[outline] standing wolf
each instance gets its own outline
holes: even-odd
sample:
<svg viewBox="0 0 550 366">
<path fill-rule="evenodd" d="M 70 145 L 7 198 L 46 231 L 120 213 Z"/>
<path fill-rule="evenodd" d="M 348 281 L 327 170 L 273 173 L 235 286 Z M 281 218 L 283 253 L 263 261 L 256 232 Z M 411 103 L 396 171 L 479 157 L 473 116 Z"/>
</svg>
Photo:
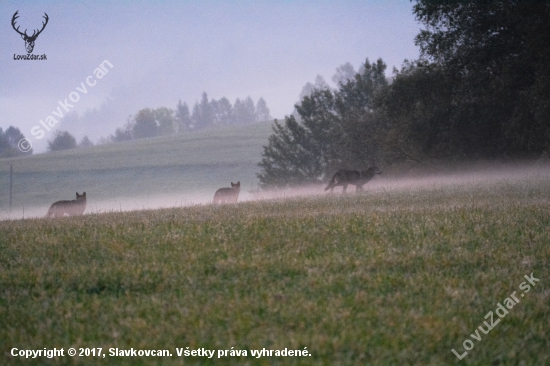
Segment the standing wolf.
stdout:
<svg viewBox="0 0 550 366">
<path fill-rule="evenodd" d="M 240 180 L 235 184 L 231 181 L 231 188 L 221 188 L 216 191 L 213 200 L 213 204 L 231 203 L 235 203 L 237 202 L 240 190 Z"/>
<path fill-rule="evenodd" d="M 332 178 L 325 190 L 331 189 L 331 194 L 334 187 L 339 186 L 343 186 L 343 193 L 346 193 L 346 191 L 348 184 L 355 185 L 356 187 L 356 191 L 362 190 L 362 186 L 372 179 L 376 174 L 381 174 L 382 172 L 376 167 L 371 167 L 366 170 L 359 171 L 355 170 L 339 170 Z"/>
<path fill-rule="evenodd" d="M 86 191 L 80 196 L 76 191 L 76 200 L 66 200 L 58 201 L 52 204 L 47 213 L 46 217 L 62 217 L 66 215 L 71 216 L 81 215 L 84 213 L 86 206 Z"/>
</svg>

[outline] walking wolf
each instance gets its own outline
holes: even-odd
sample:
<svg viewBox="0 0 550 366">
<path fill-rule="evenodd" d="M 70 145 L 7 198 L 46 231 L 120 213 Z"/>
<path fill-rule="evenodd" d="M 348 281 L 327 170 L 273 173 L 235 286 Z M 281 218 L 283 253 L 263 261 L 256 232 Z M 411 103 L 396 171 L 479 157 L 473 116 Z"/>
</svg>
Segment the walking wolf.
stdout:
<svg viewBox="0 0 550 366">
<path fill-rule="evenodd" d="M 235 184 L 231 181 L 231 188 L 221 188 L 216 191 L 213 200 L 213 204 L 231 203 L 235 203 L 237 202 L 240 190 L 240 180 Z"/>
<path fill-rule="evenodd" d="M 47 213 L 46 217 L 62 217 L 66 215 L 71 216 L 81 215 L 84 213 L 86 206 L 86 191 L 80 196 L 76 191 L 76 200 L 66 200 L 58 201 L 52 204 Z"/>
<path fill-rule="evenodd" d="M 334 175 L 329 183 L 325 189 L 325 191 L 330 189 L 332 193 L 334 187 L 339 186 L 343 186 L 343 193 L 346 193 L 346 191 L 348 184 L 355 185 L 356 187 L 356 191 L 362 190 L 362 186 L 372 179 L 376 174 L 381 174 L 382 172 L 376 167 L 371 167 L 366 170 L 359 171 L 355 170 L 340 170 Z"/>
</svg>

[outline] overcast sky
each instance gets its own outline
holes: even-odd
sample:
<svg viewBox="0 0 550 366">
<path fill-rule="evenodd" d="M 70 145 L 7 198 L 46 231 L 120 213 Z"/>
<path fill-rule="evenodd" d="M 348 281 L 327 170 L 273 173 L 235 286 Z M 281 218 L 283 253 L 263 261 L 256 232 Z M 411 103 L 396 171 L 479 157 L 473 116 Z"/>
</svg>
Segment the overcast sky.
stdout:
<svg viewBox="0 0 550 366">
<path fill-rule="evenodd" d="M 95 143 L 100 136 L 107 136 L 125 124 L 127 116 L 135 114 L 140 108 L 165 106 L 174 109 L 180 99 L 191 107 L 206 91 L 210 99 L 226 97 L 233 103 L 238 98 L 252 97 L 255 102 L 261 97 L 265 99 L 273 117 L 282 118 L 291 112 L 303 86 L 321 74 L 329 84 L 337 67 L 349 61 L 357 70 L 367 57 L 371 62 L 381 57 L 388 65 L 388 76 L 393 67 L 400 67 L 404 59 L 416 59 L 419 53 L 413 39 L 421 27 L 414 19 L 411 2 L 405 0 L 393 1 L 255 1 L 81 1 L 77 2 L 31 1 L 0 1 L 0 127 L 16 126 L 31 140 L 36 152 L 42 152 L 54 133 L 47 130 L 41 140 L 31 134 L 31 129 L 52 114 L 74 92 L 73 99 L 79 99 L 64 108 L 81 116 L 76 123 L 68 119 L 54 127 L 69 131 L 80 140 L 86 133 Z M 18 26 L 29 34 L 42 26 L 44 12 L 49 16 L 48 24 L 36 40 L 33 55 L 46 55 L 46 61 L 14 60 L 14 55 L 26 55 L 25 43 L 10 25 L 15 11 L 19 11 Z M 100 80 L 94 76 L 94 71 L 106 59 L 114 66 Z M 77 90 L 87 80 L 91 81 L 85 93 Z"/>
</svg>

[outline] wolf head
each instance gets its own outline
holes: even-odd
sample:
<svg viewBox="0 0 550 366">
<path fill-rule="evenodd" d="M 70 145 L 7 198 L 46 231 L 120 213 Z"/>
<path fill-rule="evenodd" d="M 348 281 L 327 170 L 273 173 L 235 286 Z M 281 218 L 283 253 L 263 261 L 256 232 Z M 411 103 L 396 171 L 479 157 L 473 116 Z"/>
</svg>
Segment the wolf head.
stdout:
<svg viewBox="0 0 550 366">
<path fill-rule="evenodd" d="M 366 176 L 372 176 L 372 177 L 377 174 L 382 174 L 382 171 L 378 168 L 376 166 L 372 166 L 365 170 L 361 171 L 361 175 L 362 174 Z"/>
<path fill-rule="evenodd" d="M 80 196 L 77 191 L 76 194 L 76 200 L 82 201 L 86 201 L 86 192 L 83 192 Z"/>
<path fill-rule="evenodd" d="M 231 186 L 233 189 L 240 190 L 240 181 L 239 181 L 236 183 L 231 182 Z"/>
</svg>

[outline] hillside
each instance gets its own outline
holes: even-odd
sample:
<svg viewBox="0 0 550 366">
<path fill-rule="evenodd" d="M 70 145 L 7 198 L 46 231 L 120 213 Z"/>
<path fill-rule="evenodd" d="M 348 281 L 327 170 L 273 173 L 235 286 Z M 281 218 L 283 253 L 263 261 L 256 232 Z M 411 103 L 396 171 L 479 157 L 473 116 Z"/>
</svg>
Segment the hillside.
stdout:
<svg viewBox="0 0 550 366">
<path fill-rule="evenodd" d="M 152 208 L 205 202 L 211 199 L 216 188 L 230 185 L 231 181 L 241 180 L 243 194 L 257 188 L 257 172 L 263 146 L 271 133 L 271 124 L 266 122 L 252 125 L 229 127 L 179 135 L 166 136 L 114 144 L 96 146 L 86 149 L 69 150 L 12 159 L 0 159 L 0 217 L 7 217 L 9 204 L 9 163 L 14 163 L 12 218 L 44 215 L 49 205 L 58 199 L 75 199 L 75 192 L 86 191 L 88 196 L 88 212 L 98 212 L 139 208 Z"/>
</svg>

